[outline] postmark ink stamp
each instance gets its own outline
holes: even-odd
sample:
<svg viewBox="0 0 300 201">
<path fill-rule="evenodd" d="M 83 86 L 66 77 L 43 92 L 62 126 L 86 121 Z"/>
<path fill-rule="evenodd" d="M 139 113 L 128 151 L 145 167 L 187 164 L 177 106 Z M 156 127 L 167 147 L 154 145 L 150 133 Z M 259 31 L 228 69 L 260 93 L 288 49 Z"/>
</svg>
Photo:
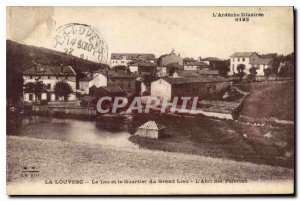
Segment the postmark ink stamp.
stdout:
<svg viewBox="0 0 300 201">
<path fill-rule="evenodd" d="M 58 27 L 56 30 L 56 34 L 54 38 L 54 48 L 67 54 L 79 57 L 83 59 L 89 60 L 101 63 L 106 63 L 108 59 L 108 47 L 106 42 L 97 30 L 86 24 L 71 23 Z"/>
</svg>

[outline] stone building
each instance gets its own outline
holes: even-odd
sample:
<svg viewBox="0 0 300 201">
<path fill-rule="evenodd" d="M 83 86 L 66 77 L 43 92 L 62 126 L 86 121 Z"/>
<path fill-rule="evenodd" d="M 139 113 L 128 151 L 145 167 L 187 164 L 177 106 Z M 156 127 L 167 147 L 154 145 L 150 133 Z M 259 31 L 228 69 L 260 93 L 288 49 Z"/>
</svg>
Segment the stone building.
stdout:
<svg viewBox="0 0 300 201">
<path fill-rule="evenodd" d="M 163 138 L 164 135 L 164 131 L 165 127 L 156 123 L 155 121 L 149 121 L 147 122 L 138 128 L 137 135 L 138 133 L 139 137 L 150 138 L 155 139 L 159 139 Z"/>
<path fill-rule="evenodd" d="M 224 94 L 229 86 L 229 80 L 225 78 L 218 76 L 214 76 L 212 77 L 208 76 L 204 77 L 203 76 L 199 77 L 186 77 L 172 78 L 168 77 L 159 79 L 151 83 L 151 96 L 163 98 L 170 100 L 174 97 L 199 97 L 199 99 L 221 99 Z"/>
<path fill-rule="evenodd" d="M 46 91 L 45 91 L 37 97 L 33 92 L 28 92 L 24 90 L 23 97 L 24 102 L 31 102 L 44 100 L 51 101 L 61 101 L 65 98 L 56 96 L 54 93 L 54 88 L 56 83 L 60 81 L 66 82 L 72 89 L 73 93 L 68 96 L 68 101 L 76 101 L 76 94 L 75 96 L 76 89 L 76 73 L 71 66 L 57 65 L 59 66 L 49 65 L 34 64 L 34 66 L 23 72 L 24 87 L 28 83 L 33 83 L 40 82 L 46 85 Z"/>
</svg>

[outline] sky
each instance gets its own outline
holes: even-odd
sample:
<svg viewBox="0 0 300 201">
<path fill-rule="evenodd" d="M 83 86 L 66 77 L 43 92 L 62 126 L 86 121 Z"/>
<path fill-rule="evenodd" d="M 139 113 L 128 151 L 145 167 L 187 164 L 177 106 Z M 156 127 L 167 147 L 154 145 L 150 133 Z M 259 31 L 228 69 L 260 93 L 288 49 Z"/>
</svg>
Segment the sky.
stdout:
<svg viewBox="0 0 300 201">
<path fill-rule="evenodd" d="M 294 42 L 293 7 L 11 7 L 7 9 L 7 39 L 25 44 L 54 49 L 54 37 L 57 32 L 57 28 L 69 23 L 77 23 L 89 25 L 99 33 L 101 39 L 105 41 L 108 47 L 108 53 L 144 53 L 152 53 L 159 57 L 160 55 L 170 53 L 172 49 L 183 57 L 192 57 L 194 58 L 211 56 L 226 59 L 235 52 L 249 51 L 257 52 L 261 54 L 268 53 L 288 54 L 293 52 Z M 248 22 L 237 22 L 234 17 L 213 17 L 213 14 L 224 14 L 226 13 L 234 14 L 247 13 L 262 13 L 264 17 L 250 17 Z"/>
</svg>

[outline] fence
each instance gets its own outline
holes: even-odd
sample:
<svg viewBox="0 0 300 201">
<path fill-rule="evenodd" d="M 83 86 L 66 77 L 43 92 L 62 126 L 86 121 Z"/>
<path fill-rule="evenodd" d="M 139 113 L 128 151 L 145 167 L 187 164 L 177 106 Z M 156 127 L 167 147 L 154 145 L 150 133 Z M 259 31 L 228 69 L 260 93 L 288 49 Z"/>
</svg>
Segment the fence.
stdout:
<svg viewBox="0 0 300 201">
<path fill-rule="evenodd" d="M 245 91 L 249 92 L 250 91 L 253 89 L 261 89 L 270 86 L 281 86 L 281 85 L 294 82 L 294 80 L 289 80 L 277 81 L 273 80 L 271 81 L 256 82 L 250 83 L 234 84 L 231 86 L 237 87 L 242 90 Z"/>
<path fill-rule="evenodd" d="M 33 112 L 45 114 L 50 114 L 50 115 L 54 114 L 58 114 L 75 115 L 92 116 L 96 116 L 97 113 L 95 108 L 89 108 L 74 106 L 72 107 L 68 106 L 69 107 L 64 106 L 60 106 L 38 105 L 33 105 L 32 108 Z"/>
</svg>

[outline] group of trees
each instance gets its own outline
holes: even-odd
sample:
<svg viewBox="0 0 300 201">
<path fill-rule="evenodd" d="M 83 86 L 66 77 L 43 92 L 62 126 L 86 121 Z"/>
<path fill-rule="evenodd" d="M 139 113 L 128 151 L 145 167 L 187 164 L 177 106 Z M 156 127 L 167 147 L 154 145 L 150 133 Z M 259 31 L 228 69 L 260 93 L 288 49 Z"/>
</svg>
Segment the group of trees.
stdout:
<svg viewBox="0 0 300 201">
<path fill-rule="evenodd" d="M 37 81 L 35 82 L 29 82 L 24 85 L 24 89 L 25 93 L 32 93 L 37 97 L 36 100 L 38 100 L 42 93 L 48 93 L 46 85 L 41 81 Z M 63 81 L 60 81 L 56 83 L 54 87 L 54 94 L 59 97 L 64 97 L 64 100 L 67 101 L 70 94 L 74 92 L 73 91 L 71 87 L 67 82 Z"/>
</svg>

